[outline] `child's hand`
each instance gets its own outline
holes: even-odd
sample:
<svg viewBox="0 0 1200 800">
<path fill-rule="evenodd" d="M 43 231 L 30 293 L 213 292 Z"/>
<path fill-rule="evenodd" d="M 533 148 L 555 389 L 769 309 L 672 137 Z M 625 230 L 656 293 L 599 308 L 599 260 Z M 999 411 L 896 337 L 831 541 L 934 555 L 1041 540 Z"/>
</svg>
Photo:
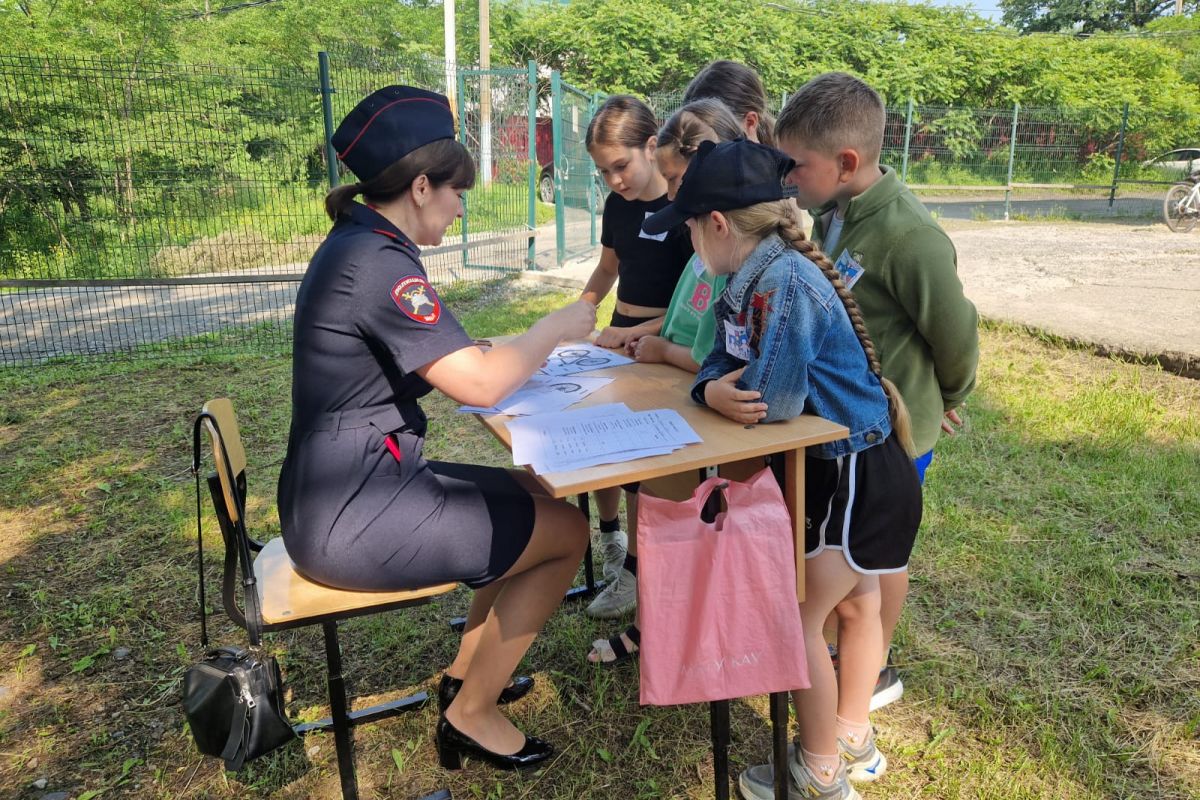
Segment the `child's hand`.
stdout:
<svg viewBox="0 0 1200 800">
<path fill-rule="evenodd" d="M 941 427 L 944 432 L 950 436 L 954 436 L 962 429 L 964 422 L 958 412 L 958 409 L 951 409 L 945 413 L 944 419 L 941 423 Z"/>
<path fill-rule="evenodd" d="M 630 356 L 640 363 L 662 363 L 665 359 L 665 353 L 668 342 L 662 337 L 654 335 L 646 335 L 629 340 L 627 347 Z"/>
<path fill-rule="evenodd" d="M 758 401 L 761 397 L 761 393 L 753 390 L 741 390 L 736 387 L 736 382 L 744 371 L 744 367 L 704 385 L 705 401 L 708 406 L 729 419 L 745 424 L 757 423 L 766 416 L 767 404 Z"/>
<path fill-rule="evenodd" d="M 616 349 L 624 347 L 632 334 L 632 328 L 606 327 L 595 339 L 594 344 L 597 346 Z"/>
</svg>

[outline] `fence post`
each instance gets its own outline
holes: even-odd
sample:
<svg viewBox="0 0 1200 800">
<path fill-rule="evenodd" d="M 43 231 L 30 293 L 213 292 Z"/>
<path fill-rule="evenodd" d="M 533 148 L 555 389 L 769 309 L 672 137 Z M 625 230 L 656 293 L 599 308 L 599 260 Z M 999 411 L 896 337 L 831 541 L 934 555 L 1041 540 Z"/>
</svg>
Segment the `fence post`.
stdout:
<svg viewBox="0 0 1200 800">
<path fill-rule="evenodd" d="M 590 209 L 590 244 L 593 248 L 598 244 L 597 231 L 597 215 L 601 199 L 600 194 L 604 189 L 597 180 L 594 164 L 588 167 L 589 173 L 589 181 L 593 187 L 591 193 L 595 198 Z M 589 122 L 596 114 L 602 102 L 603 95 L 598 92 L 593 92 L 589 102 Z"/>
<path fill-rule="evenodd" d="M 1109 209 L 1112 209 L 1115 201 L 1115 195 L 1118 187 L 1119 175 L 1121 165 L 1123 157 L 1123 146 L 1126 132 L 1129 113 L 1129 104 L 1127 101 L 1124 105 L 1120 128 L 1114 167 L 1113 179 L 1108 202 Z"/>
<path fill-rule="evenodd" d="M 563 194 L 563 169 L 565 162 L 563 151 L 562 104 L 561 76 L 558 70 L 553 70 L 551 74 L 552 109 L 553 170 L 555 189 L 556 228 L 556 260 L 559 267 L 565 262 L 566 251 L 565 230 L 565 206 Z"/>
<path fill-rule="evenodd" d="M 330 79 L 329 59 L 327 51 L 320 51 L 318 55 L 320 88 L 323 117 L 328 180 L 330 189 L 336 188 L 339 184 L 337 155 L 331 141 L 334 130 L 331 99 L 332 91 Z"/>
<path fill-rule="evenodd" d="M 537 160 L 537 65 L 535 60 L 530 59 L 527 63 L 529 84 L 528 113 L 528 217 L 529 236 L 527 246 L 527 269 L 536 269 L 537 186 L 539 175 L 539 166 Z"/>
<path fill-rule="evenodd" d="M 904 148 L 902 158 L 901 181 L 907 183 L 907 175 L 909 160 L 909 153 L 911 137 L 912 120 L 914 105 L 913 100 L 910 96 L 907 103 L 905 135 L 904 138 Z"/>
<path fill-rule="evenodd" d="M 464 146 L 468 146 L 465 81 L 464 71 L 460 67 L 456 71 L 457 108 L 460 131 L 459 139 Z M 464 198 L 464 211 L 461 223 L 461 242 L 463 246 L 461 259 L 464 271 L 468 265 L 468 250 L 465 246 L 468 242 L 468 227 L 470 204 L 468 199 Z"/>
<path fill-rule="evenodd" d="M 1017 133 L 1019 110 L 1019 102 L 1015 102 L 1014 107 L 1010 143 L 1010 148 L 1005 191 L 1005 202 L 1004 221 L 1010 220 L 1010 203 L 1014 166 Z"/>
</svg>

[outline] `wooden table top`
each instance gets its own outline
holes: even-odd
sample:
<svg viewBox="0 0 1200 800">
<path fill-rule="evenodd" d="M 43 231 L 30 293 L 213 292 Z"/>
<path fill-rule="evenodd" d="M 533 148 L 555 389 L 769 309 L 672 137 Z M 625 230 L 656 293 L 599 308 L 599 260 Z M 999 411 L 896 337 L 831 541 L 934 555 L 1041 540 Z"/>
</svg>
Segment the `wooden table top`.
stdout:
<svg viewBox="0 0 1200 800">
<path fill-rule="evenodd" d="M 563 472 L 540 475 L 529 470 L 552 496 L 562 498 L 580 493 L 790 450 L 846 438 L 849 432 L 845 427 L 812 415 L 805 415 L 788 421 L 744 426 L 694 402 L 689 395 L 694 375 L 671 365 L 635 363 L 581 374 L 615 378 L 613 382 L 573 406 L 569 410 L 608 403 L 623 402 L 632 410 L 673 409 L 681 415 L 702 439 L 702 443 L 685 446 L 669 454 Z M 511 438 L 506 423 L 511 417 L 504 415 L 480 416 L 482 424 L 511 451 Z"/>
</svg>

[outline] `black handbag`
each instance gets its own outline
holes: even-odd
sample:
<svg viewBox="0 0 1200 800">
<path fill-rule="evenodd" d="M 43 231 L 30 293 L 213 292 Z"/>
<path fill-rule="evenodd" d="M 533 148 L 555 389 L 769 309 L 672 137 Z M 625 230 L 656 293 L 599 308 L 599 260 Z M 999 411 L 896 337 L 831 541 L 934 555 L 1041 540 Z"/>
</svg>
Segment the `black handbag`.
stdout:
<svg viewBox="0 0 1200 800">
<path fill-rule="evenodd" d="M 246 609 L 243 617 L 252 648 L 221 647 L 207 651 L 202 660 L 188 669 L 183 678 L 183 707 L 196 744 L 201 753 L 224 759 L 226 770 L 239 771 L 245 763 L 273 751 L 297 737 L 284 711 L 282 676 L 275 658 L 260 650 L 261 622 L 254 576 L 241 508 L 235 530 L 236 557 L 241 561 Z M 208 646 L 205 606 L 200 488 L 199 484 L 201 423 L 207 421 L 216 427 L 216 419 L 202 414 L 195 425 L 193 469 L 196 478 L 201 637 L 202 648 Z M 225 592 L 227 601 L 233 601 L 234 583 L 231 579 L 236 568 L 227 544 Z M 235 490 L 235 502 L 242 504 L 240 493 Z M 236 486 L 230 474 L 230 486 Z"/>
</svg>

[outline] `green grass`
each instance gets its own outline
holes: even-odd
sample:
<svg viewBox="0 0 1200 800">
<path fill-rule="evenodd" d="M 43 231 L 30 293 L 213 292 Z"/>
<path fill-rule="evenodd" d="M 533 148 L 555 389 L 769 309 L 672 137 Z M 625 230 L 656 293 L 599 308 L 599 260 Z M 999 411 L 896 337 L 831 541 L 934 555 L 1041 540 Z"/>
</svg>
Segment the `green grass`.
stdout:
<svg viewBox="0 0 1200 800">
<path fill-rule="evenodd" d="M 1200 493 L 1200 384 L 1141 366 L 1109 361 L 1007 328 L 983 331 L 980 387 L 968 404 L 969 431 L 939 446 L 927 486 L 926 517 L 913 564 L 913 592 L 896 644 L 906 686 L 905 700 L 875 715 L 892 768 L 864 797 L 1073 800 L 1126 797 L 1178 800 L 1200 796 Z M 194 751 L 178 708 L 178 680 L 196 653 L 194 499 L 188 468 L 190 421 L 205 398 L 228 394 L 235 402 L 250 459 L 249 519 L 261 537 L 278 535 L 273 491 L 288 432 L 290 361 L 285 353 L 117 362 L 70 362 L 0 374 L 0 652 L 0 797 L 38 796 L 28 785 L 43 775 L 53 790 L 143 798 L 338 798 L 333 738 L 315 735 L 230 776 Z M 570 607 L 553 616 L 523 665 L 539 678 L 534 694 L 510 710 L 520 727 L 554 740 L 564 752 L 553 768 L 529 776 L 497 774 L 475 765 L 452 775 L 438 769 L 430 740 L 436 713 L 432 708 L 361 729 L 356 736 L 362 796 L 411 799 L 445 785 L 459 798 L 705 798 L 713 791 L 706 708 L 640 709 L 635 669 L 597 670 L 583 663 L 588 642 L 615 629 Z M 344 639 L 351 691 L 375 700 L 433 686 L 456 643 L 442 620 L 464 609 L 469 596 L 463 589 L 438 604 L 346 624 Z M 491 285 L 445 294 L 474 336 L 516 332 L 567 298 Z M 508 456 L 472 418 L 454 414 L 450 401 L 430 395 L 428 456 L 505 465 Z M 294 719 L 326 715 L 319 635 L 305 631 L 270 637 L 287 673 Z M 764 697 L 733 703 L 733 770 L 765 759 L 769 742 Z M 210 603 L 218 583 L 219 536 L 211 515 L 206 522 Z M 244 642 L 244 637 L 217 612 L 209 630 L 217 642 Z M 114 659 L 118 647 L 131 648 L 130 659 Z"/>
<path fill-rule="evenodd" d="M 324 189 L 294 184 L 268 188 L 262 192 L 208 191 L 193 190 L 161 208 L 143 208 L 132 222 L 121 220 L 116 210 L 98 202 L 92 220 L 58 220 L 64 231 L 64 241 L 50 235 L 49 231 L 15 233 L 0 242 L 8 263 L 0 269 L 0 279 L 98 279 L 124 277 L 169 277 L 242 271 L 293 264 L 300 271 L 331 225 L 323 210 Z M 528 185 L 496 182 L 486 187 L 480 185 L 468 192 L 467 231 L 472 234 L 521 229 L 528 223 Z M 554 220 L 554 208 L 535 201 L 536 224 L 541 225 Z M 456 222 L 447 233 L 447 242 L 461 233 L 461 222 Z"/>
</svg>

